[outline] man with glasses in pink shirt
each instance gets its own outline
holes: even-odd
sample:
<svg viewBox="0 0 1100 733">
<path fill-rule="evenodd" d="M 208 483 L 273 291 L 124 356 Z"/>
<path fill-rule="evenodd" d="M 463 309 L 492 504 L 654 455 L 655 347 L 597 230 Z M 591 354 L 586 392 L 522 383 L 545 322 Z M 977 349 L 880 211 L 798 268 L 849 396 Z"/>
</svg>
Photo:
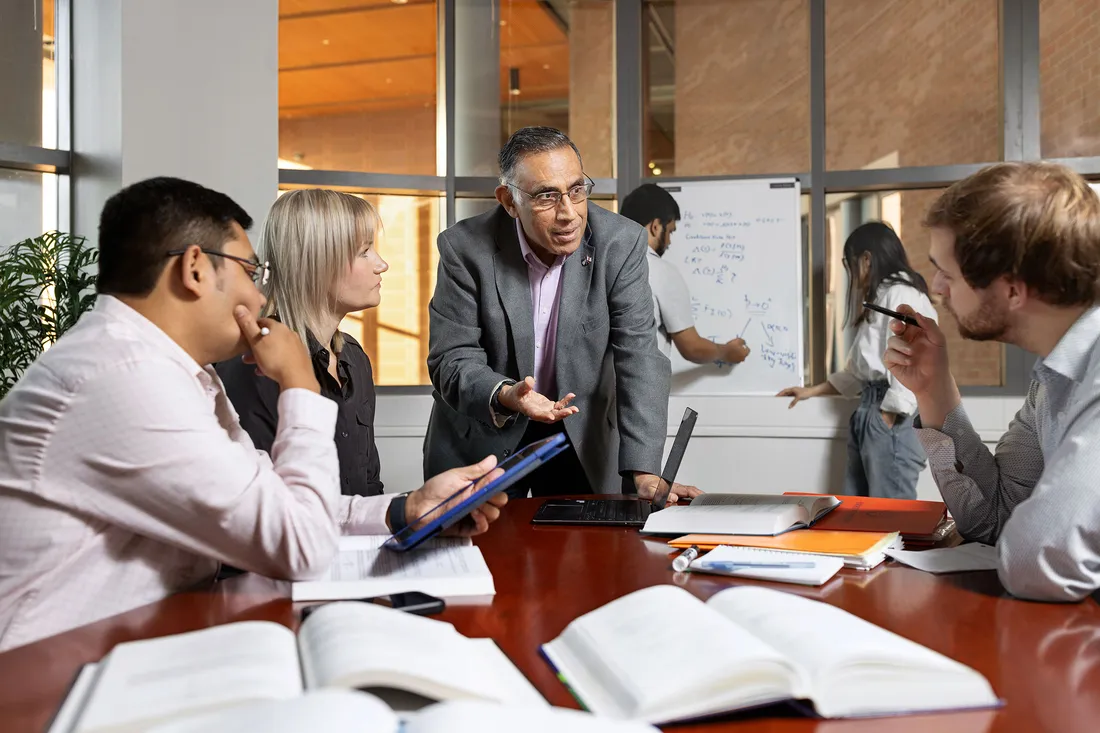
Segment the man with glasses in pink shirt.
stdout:
<svg viewBox="0 0 1100 733">
<path fill-rule="evenodd" d="M 336 405 L 321 395 L 308 352 L 299 337 L 277 321 L 256 318 L 265 300 L 255 285 L 267 276 L 267 265 L 257 261 L 246 233 L 252 219 L 227 196 L 180 179 L 158 178 L 136 183 L 113 196 L 104 207 L 99 230 L 99 264 L 97 305 L 39 359 L 0 403 L 0 651 L 152 602 L 215 576 L 220 563 L 290 581 L 323 573 L 333 557 L 340 532 L 386 534 L 390 497 L 341 497 L 334 433 Z M 280 386 L 279 422 L 271 455 L 256 450 L 239 421 L 211 364 L 242 354 Z M 406 498 L 405 520 L 411 522 L 496 465 L 492 457 L 436 477 Z M 498 516 L 502 496 L 480 510 L 460 532 L 477 534 Z"/>
</svg>

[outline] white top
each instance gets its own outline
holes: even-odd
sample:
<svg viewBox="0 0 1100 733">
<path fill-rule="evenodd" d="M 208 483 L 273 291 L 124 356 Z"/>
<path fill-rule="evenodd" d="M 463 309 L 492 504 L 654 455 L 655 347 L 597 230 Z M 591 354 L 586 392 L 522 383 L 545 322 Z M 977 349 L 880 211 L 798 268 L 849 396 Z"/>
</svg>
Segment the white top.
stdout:
<svg viewBox="0 0 1100 733">
<path fill-rule="evenodd" d="M 213 366 L 200 366 L 161 329 L 116 298 L 101 295 L 94 310 L 42 355 L 0 404 L 0 651 L 156 601 L 215 575 L 219 561 L 274 577 L 295 578 L 323 572 L 336 552 L 339 526 L 362 533 L 386 532 L 385 513 L 391 497 L 341 497 L 334 433 L 337 410 L 334 402 L 304 389 L 290 389 L 280 394 L 278 427 L 271 457 L 256 448 L 241 426 Z"/>
<path fill-rule="evenodd" d="M 883 362 L 888 340 L 893 334 L 890 328 L 891 317 L 872 311 L 867 311 L 868 317 L 857 329 L 845 369 L 829 376 L 828 381 L 845 397 L 857 397 L 867 382 L 888 381 L 889 387 L 880 410 L 909 416 L 916 411 L 917 403 L 915 396 L 889 373 Z M 911 285 L 891 282 L 880 285 L 874 300 L 875 304 L 895 311 L 904 303 L 928 318 L 938 320 L 937 314 L 929 298 Z"/>
<path fill-rule="evenodd" d="M 669 262 L 665 262 L 652 248 L 648 248 L 647 261 L 649 268 L 649 283 L 653 293 L 654 311 L 658 335 L 658 345 L 664 356 L 670 356 L 672 343 L 671 335 L 695 326 L 690 295 L 686 284 L 677 268 Z"/>
</svg>

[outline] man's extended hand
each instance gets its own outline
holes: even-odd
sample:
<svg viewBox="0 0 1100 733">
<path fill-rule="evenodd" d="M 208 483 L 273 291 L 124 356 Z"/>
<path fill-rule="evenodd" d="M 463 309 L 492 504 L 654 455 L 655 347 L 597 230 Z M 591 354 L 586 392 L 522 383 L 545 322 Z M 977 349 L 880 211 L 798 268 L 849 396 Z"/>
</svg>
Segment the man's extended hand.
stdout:
<svg viewBox="0 0 1100 733">
<path fill-rule="evenodd" d="M 639 497 L 643 499 L 652 499 L 661 481 L 660 477 L 652 474 L 636 472 L 634 476 L 634 481 Z M 682 498 L 693 498 L 704 493 L 695 486 L 681 484 L 674 482 L 666 501 L 666 506 L 675 504 Z"/>
<path fill-rule="evenodd" d="M 408 496 L 405 508 L 407 522 L 418 527 L 430 521 L 451 506 L 458 504 L 468 496 L 503 474 L 503 469 L 495 468 L 498 459 L 493 455 L 489 455 L 479 463 L 446 471 L 431 478 L 419 489 Z M 491 497 L 462 520 L 446 530 L 443 534 L 451 536 L 474 536 L 485 532 L 491 523 L 499 517 L 501 508 L 508 502 L 507 493 L 501 492 Z M 468 485 L 469 488 L 437 511 L 432 510 Z M 423 516 L 428 512 L 432 513 L 428 516 Z"/>
<path fill-rule="evenodd" d="M 522 414 L 535 421 L 546 423 L 554 423 L 579 412 L 579 408 L 568 404 L 576 397 L 572 392 L 556 402 L 535 391 L 533 377 L 528 376 L 525 380 L 514 385 L 505 385 L 499 392 L 498 399 L 502 406 L 510 412 Z"/>
<path fill-rule="evenodd" d="M 726 363 L 733 364 L 741 363 L 747 358 L 750 353 L 750 349 L 742 338 L 736 338 L 726 343 L 718 346 L 720 360 Z"/>
<path fill-rule="evenodd" d="M 939 428 L 949 412 L 961 403 L 961 396 L 950 369 L 945 335 L 935 321 L 922 315 L 907 305 L 901 305 L 897 310 L 916 319 L 921 326 L 908 325 L 893 319 L 889 325 L 894 334 L 887 342 L 887 349 L 883 357 L 884 365 L 901 384 L 913 392 L 917 399 L 922 425 L 929 428 Z"/>
</svg>

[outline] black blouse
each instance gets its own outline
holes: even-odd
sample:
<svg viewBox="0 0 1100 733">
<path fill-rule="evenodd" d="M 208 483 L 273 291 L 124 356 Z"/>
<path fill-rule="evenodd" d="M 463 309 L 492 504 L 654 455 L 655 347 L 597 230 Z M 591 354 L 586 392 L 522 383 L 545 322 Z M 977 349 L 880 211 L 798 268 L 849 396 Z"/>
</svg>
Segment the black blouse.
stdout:
<svg viewBox="0 0 1100 733">
<path fill-rule="evenodd" d="M 343 333 L 344 345 L 338 356 L 337 372 L 342 384 L 337 383 L 328 371 L 330 351 L 311 338 L 309 346 L 315 373 L 321 388 L 321 394 L 337 403 L 339 409 L 334 436 L 339 459 L 342 493 L 346 495 L 377 495 L 383 493 L 383 485 L 380 479 L 380 464 L 374 436 L 374 417 L 376 401 L 372 369 L 369 359 L 357 341 Z M 277 404 L 280 391 L 278 384 L 270 379 L 256 374 L 256 367 L 239 358 L 219 363 L 216 368 L 243 427 L 250 435 L 256 447 L 271 453 L 278 421 Z"/>
</svg>

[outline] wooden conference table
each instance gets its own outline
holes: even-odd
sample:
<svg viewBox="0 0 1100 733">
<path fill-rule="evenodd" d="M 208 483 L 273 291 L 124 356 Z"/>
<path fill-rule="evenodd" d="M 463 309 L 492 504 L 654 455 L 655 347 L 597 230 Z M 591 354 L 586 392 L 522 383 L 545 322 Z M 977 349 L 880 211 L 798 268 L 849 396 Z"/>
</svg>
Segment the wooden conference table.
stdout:
<svg viewBox="0 0 1100 733">
<path fill-rule="evenodd" d="M 703 723 L 666 728 L 701 733 L 720 731 L 863 733 L 867 731 L 962 733 L 1100 730 L 1100 606 L 1093 599 L 1074 605 L 1035 604 L 1008 598 L 993 572 L 935 576 L 889 563 L 868 573 L 846 570 L 820 588 L 765 583 L 831 603 L 967 664 L 983 673 L 1006 703 L 1000 710 L 854 721 L 817 721 L 777 708 Z M 753 581 L 673 573 L 665 544 L 624 528 L 534 528 L 529 522 L 540 500 L 513 501 L 490 532 L 477 540 L 494 575 L 497 593 L 491 605 L 449 607 L 441 617 L 468 636 L 491 636 L 553 705 L 577 706 L 536 650 L 540 644 L 556 637 L 572 619 L 629 592 L 660 583 L 678 583 L 703 599 L 729 586 Z M 118 642 L 177 633 L 239 620 L 265 619 L 297 628 L 297 610 L 289 599 L 288 584 L 246 574 L 0 654 L 0 732 L 9 733 L 43 732 L 80 665 L 103 657 Z M 654 633 L 676 634 L 678 619 L 654 618 Z M 806 627 L 806 634 L 829 634 L 829 629 Z"/>
</svg>

